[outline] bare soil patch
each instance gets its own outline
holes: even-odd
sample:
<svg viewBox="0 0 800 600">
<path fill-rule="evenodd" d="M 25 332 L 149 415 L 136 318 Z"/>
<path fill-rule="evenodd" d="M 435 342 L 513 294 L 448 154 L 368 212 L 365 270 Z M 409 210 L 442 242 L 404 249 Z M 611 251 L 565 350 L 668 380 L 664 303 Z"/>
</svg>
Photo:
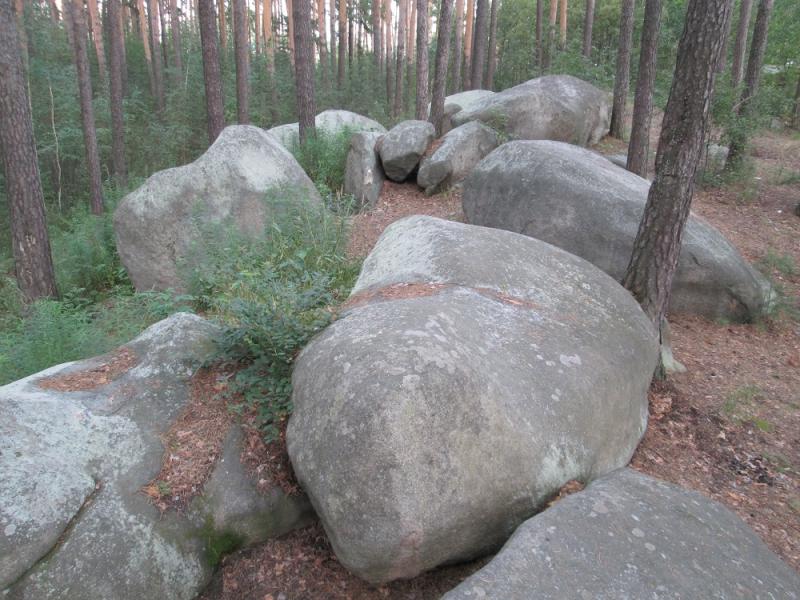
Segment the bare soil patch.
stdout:
<svg viewBox="0 0 800 600">
<path fill-rule="evenodd" d="M 133 351 L 126 348 L 122 348 L 109 355 L 108 360 L 101 364 L 90 369 L 55 376 L 39 380 L 36 383 L 40 388 L 64 392 L 87 391 L 100 388 L 112 382 L 135 366 L 138 362 L 138 358 Z"/>
</svg>

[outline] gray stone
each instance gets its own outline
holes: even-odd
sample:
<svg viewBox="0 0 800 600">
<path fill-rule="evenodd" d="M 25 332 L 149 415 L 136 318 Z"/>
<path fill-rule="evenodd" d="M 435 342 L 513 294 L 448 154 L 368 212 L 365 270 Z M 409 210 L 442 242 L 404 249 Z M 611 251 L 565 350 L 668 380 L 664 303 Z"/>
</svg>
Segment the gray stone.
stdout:
<svg viewBox="0 0 800 600">
<path fill-rule="evenodd" d="M 463 207 L 468 222 L 523 233 L 555 245 L 588 260 L 620 282 L 627 267 L 650 185 L 648 181 L 614 165 L 598 154 L 572 145 L 550 141 L 518 141 L 502 145 L 479 163 L 464 182 Z M 671 312 L 699 314 L 711 318 L 750 320 L 761 314 L 768 308 L 769 286 L 765 279 L 749 265 L 719 231 L 693 214 L 688 220 L 671 298 Z"/>
<path fill-rule="evenodd" d="M 629 469 L 623 469 L 594 482 L 583 491 L 568 496 L 522 525 L 492 561 L 444 596 L 443 600 L 474 600 L 478 598 L 512 600 L 561 600 L 566 598 L 608 600 L 631 599 L 679 600 L 688 598 L 797 600 L 800 596 L 800 577 L 774 554 L 741 519 L 720 504 L 701 495 L 649 477 Z"/>
<path fill-rule="evenodd" d="M 435 127 L 428 121 L 410 120 L 401 122 L 384 135 L 377 145 L 385 176 L 394 181 L 403 182 L 416 168 L 421 158 L 435 137 Z"/>
<path fill-rule="evenodd" d="M 450 131 L 442 137 L 440 143 L 430 156 L 423 156 L 417 176 L 417 183 L 429 195 L 443 190 L 464 179 L 477 163 L 498 145 L 498 139 L 495 131 L 479 122 L 475 121 L 465 124 Z"/>
<path fill-rule="evenodd" d="M 567 480 L 593 478 L 627 464 L 646 427 L 648 387 L 659 350 L 651 324 L 627 291 L 589 263 L 547 244 L 521 235 L 415 215 L 388 227 L 365 262 L 348 310 L 306 347 L 297 360 L 293 381 L 294 410 L 287 433 L 288 451 L 297 476 L 322 521 L 340 561 L 359 576 L 374 583 L 412 576 L 441 564 L 472 558 L 496 549 L 522 521 L 536 512 Z"/>
<path fill-rule="evenodd" d="M 457 93 L 446 97 L 444 103 L 444 110 L 441 134 L 443 135 L 449 132 L 452 128 L 451 117 L 458 112 L 466 108 L 471 108 L 488 98 L 494 96 L 495 92 L 488 90 L 469 90 L 463 92 Z"/>
<path fill-rule="evenodd" d="M 364 131 L 383 132 L 387 131 L 381 124 L 372 119 L 347 110 L 329 109 L 318 114 L 315 118 L 315 125 L 317 129 L 333 135 L 346 130 L 354 133 Z M 299 124 L 295 122 L 277 126 L 266 131 L 272 135 L 285 147 L 290 150 L 299 144 Z"/>
<path fill-rule="evenodd" d="M 41 387 L 40 380 L 85 371 L 105 364 L 107 356 L 60 365 L 0 388 L 0 551 L 0 593 L 4 598 L 40 600 L 60 598 L 138 598 L 191 599 L 205 586 L 213 571 L 208 552 L 215 539 L 259 518 L 263 526 L 242 541 L 261 538 L 271 533 L 266 524 L 273 523 L 272 535 L 282 534 L 300 521 L 307 508 L 306 500 L 259 496 L 256 485 L 231 465 L 235 453 L 228 442 L 224 467 L 217 465 L 209 483 L 211 493 L 184 515 L 170 513 L 162 517 L 140 490 L 159 473 L 164 451 L 162 438 L 189 399 L 189 381 L 196 368 L 216 350 L 213 343 L 218 328 L 198 316 L 180 313 L 154 325 L 123 348 L 137 356 L 138 362 L 115 380 L 97 388 L 83 391 L 58 391 Z"/>
<path fill-rule="evenodd" d="M 376 132 L 361 132 L 353 135 L 350 142 L 350 147 L 347 157 L 344 182 L 344 192 L 353 196 L 361 209 L 374 206 L 378 199 L 385 179 L 380 162 L 376 145 L 382 134 Z"/>
<path fill-rule="evenodd" d="M 514 139 L 531 140 L 545 139 L 562 141 L 585 146 L 596 143 L 608 133 L 611 109 L 607 93 L 584 81 L 569 75 L 550 75 L 534 79 L 485 98 L 451 116 L 452 125 L 457 126 L 470 121 L 479 120 L 506 134 Z"/>
<path fill-rule="evenodd" d="M 183 289 L 184 285 L 179 275 L 179 265 L 188 255 L 193 245 L 203 237 L 202 229 L 213 224 L 227 224 L 246 235 L 261 236 L 277 204 L 290 198 L 293 202 L 306 201 L 315 206 L 321 206 L 321 199 L 314 185 L 291 154 L 272 137 L 257 127 L 240 125 L 225 128 L 211 147 L 193 163 L 155 173 L 146 180 L 144 184 L 121 201 L 114 214 L 114 226 L 118 251 L 136 289 L 140 291 L 152 290 Z"/>
<path fill-rule="evenodd" d="M 619 153 L 621 154 L 617 154 L 606 156 L 606 158 L 614 164 L 622 168 L 627 168 L 627 154 L 623 153 Z"/>
</svg>

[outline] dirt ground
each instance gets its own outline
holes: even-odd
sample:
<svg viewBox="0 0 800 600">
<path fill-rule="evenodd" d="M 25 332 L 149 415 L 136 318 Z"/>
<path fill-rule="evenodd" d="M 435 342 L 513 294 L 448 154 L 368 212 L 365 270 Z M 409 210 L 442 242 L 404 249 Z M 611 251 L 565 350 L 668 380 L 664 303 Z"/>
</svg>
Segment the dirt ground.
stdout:
<svg viewBox="0 0 800 600">
<path fill-rule="evenodd" d="M 747 258 L 771 277 L 780 293 L 779 314 L 753 324 L 733 324 L 680 315 L 672 317 L 673 353 L 689 370 L 653 385 L 650 392 L 651 414 L 648 430 L 632 461 L 633 468 L 700 492 L 721 502 L 745 519 L 772 549 L 800 572 L 800 219 L 793 210 L 800 201 L 800 135 L 769 132 L 758 137 L 754 144 L 754 171 L 742 180 L 697 191 L 692 209 L 720 229 Z M 489 560 L 440 569 L 411 580 L 374 589 L 348 573 L 335 559 L 322 529 L 316 525 L 225 558 L 209 589 L 200 597 L 206 600 L 415 599 L 436 599 Z M 460 193 L 426 197 L 412 184 L 386 184 L 376 208 L 354 218 L 350 252 L 358 257 L 366 254 L 389 223 L 411 214 L 427 214 L 461 221 Z M 598 148 L 608 154 L 620 152 L 619 144 L 609 140 Z"/>
</svg>

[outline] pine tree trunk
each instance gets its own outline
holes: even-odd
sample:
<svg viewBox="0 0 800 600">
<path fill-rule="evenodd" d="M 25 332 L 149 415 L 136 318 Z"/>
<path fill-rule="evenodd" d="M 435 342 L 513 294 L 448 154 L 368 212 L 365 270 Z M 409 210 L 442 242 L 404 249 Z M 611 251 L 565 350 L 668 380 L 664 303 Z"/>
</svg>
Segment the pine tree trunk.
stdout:
<svg viewBox="0 0 800 600">
<path fill-rule="evenodd" d="M 346 0 L 339 0 L 338 13 L 338 48 L 337 71 L 337 84 L 340 89 L 343 88 L 345 75 L 345 67 L 347 47 L 347 7 Z"/>
<path fill-rule="evenodd" d="M 127 67 L 124 61 L 122 51 L 124 43 L 124 33 L 120 16 L 120 0 L 106 0 L 108 7 L 109 29 L 109 43 L 110 47 L 109 58 L 109 88 L 110 96 L 109 101 L 111 117 L 112 135 L 112 167 L 114 179 L 118 186 L 123 187 L 127 186 L 127 169 L 125 155 L 123 99 L 123 74 Z"/>
<path fill-rule="evenodd" d="M 472 63 L 472 52 L 474 28 L 474 22 L 475 0 L 467 0 L 467 11 L 465 33 L 464 46 L 463 89 L 467 90 L 472 89 L 471 73 Z"/>
<path fill-rule="evenodd" d="M 180 23 L 177 0 L 169 0 L 171 33 L 173 50 L 173 64 L 176 74 L 176 87 L 180 82 L 183 70 L 182 53 L 182 40 L 180 27 Z"/>
<path fill-rule="evenodd" d="M 541 72 L 544 68 L 543 37 L 543 0 L 536 0 L 536 11 L 535 34 L 535 63 Z"/>
<path fill-rule="evenodd" d="M 739 103 L 735 110 L 737 115 L 746 119 L 750 116 L 752 100 L 757 97 L 767 40 L 770 15 L 774 4 L 774 0 L 760 0 L 756 17 L 751 43 L 751 47 L 746 70 L 743 89 Z M 746 127 L 740 125 L 734 127 L 730 134 L 729 152 L 726 162 L 726 169 L 734 170 L 740 166 L 746 149 L 747 141 Z"/>
<path fill-rule="evenodd" d="M 461 74 L 463 59 L 464 21 L 464 0 L 456 0 L 456 13 L 454 26 L 455 28 L 455 39 L 453 55 L 453 67 L 451 89 L 451 93 L 456 93 L 461 91 Z"/>
<path fill-rule="evenodd" d="M 201 47 L 203 63 L 203 67 L 209 144 L 213 144 L 224 127 L 223 95 L 217 39 L 217 15 L 215 15 L 213 0 L 198 0 L 198 17 L 200 28 Z"/>
<path fill-rule="evenodd" d="M 722 49 L 722 38 L 732 9 L 732 0 L 689 0 L 684 30 L 678 47 L 676 67 L 669 99 L 665 111 L 656 160 L 656 173 L 633 247 L 632 256 L 623 281 L 624 286 L 631 291 L 653 323 L 660 328 L 668 307 L 671 287 L 679 256 L 684 228 L 689 215 L 696 172 L 707 126 L 710 101 L 716 73 L 715 68 Z"/>
<path fill-rule="evenodd" d="M 222 49 L 223 53 L 227 50 L 227 44 L 228 36 L 226 18 L 225 0 L 216 0 L 218 5 L 219 33 L 221 49 Z"/>
<path fill-rule="evenodd" d="M 161 56 L 164 68 L 169 68 L 168 51 L 169 43 L 168 45 L 167 35 L 166 18 L 165 20 L 166 11 L 164 8 L 164 0 L 157 0 L 156 5 L 159 18 L 160 40 Z"/>
<path fill-rule="evenodd" d="M 656 72 L 656 63 L 662 7 L 662 0 L 646 0 L 640 50 L 638 77 L 635 96 L 631 134 L 627 158 L 627 169 L 643 177 L 647 177 L 650 128 L 652 116 L 652 102 Z"/>
<path fill-rule="evenodd" d="M 310 137 L 315 135 L 314 65 L 314 55 L 311 25 L 311 3 L 307 0 L 294 0 L 293 5 L 293 12 L 295 43 L 295 76 L 296 100 L 298 112 L 300 143 L 304 142 Z"/>
<path fill-rule="evenodd" d="M 87 4 L 89 15 L 93 41 L 98 64 L 99 79 L 104 82 L 107 81 L 106 64 L 103 40 L 102 25 L 100 21 L 97 4 L 97 0 L 87 0 Z"/>
<path fill-rule="evenodd" d="M 734 89 L 740 85 L 744 74 L 744 59 L 746 50 L 752 6 L 753 0 L 741 0 L 739 21 L 738 25 L 733 54 L 732 73 L 731 79 Z"/>
<path fill-rule="evenodd" d="M 567 37 L 567 27 L 568 5 L 568 0 L 561 0 L 560 5 L 560 14 L 559 18 L 560 30 L 560 47 L 563 51 L 566 47 Z"/>
<path fill-rule="evenodd" d="M 325 23 L 325 0 L 318 0 L 317 6 L 318 10 L 319 51 L 320 53 L 320 68 L 322 76 L 323 86 L 327 86 L 328 65 L 327 46 L 327 39 Z"/>
<path fill-rule="evenodd" d="M 2 159 L 16 276 L 19 287 L 26 298 L 30 300 L 47 297 L 58 297 L 45 216 L 43 193 L 40 176 L 26 81 L 19 46 L 18 22 L 11 0 L 0 0 L 0 155 Z"/>
<path fill-rule="evenodd" d="M 375 64 L 376 72 L 379 73 L 382 67 L 381 44 L 381 0 L 372 0 L 372 22 L 373 34 L 372 38 L 373 48 L 373 59 Z"/>
<path fill-rule="evenodd" d="M 337 15 L 336 10 L 337 4 L 337 0 L 329 0 L 329 9 L 330 17 L 329 21 L 330 45 L 331 57 L 330 55 L 331 67 L 331 76 L 338 74 L 337 65 L 337 38 L 336 33 Z"/>
<path fill-rule="evenodd" d="M 119 50 L 120 54 L 121 73 L 122 93 L 123 98 L 128 92 L 128 70 L 126 45 L 126 19 L 121 9 L 117 11 L 117 27 L 120 32 L 120 46 Z M 130 8 L 127 4 L 125 8 Z M 133 28 L 128 27 L 127 29 L 130 30 Z"/>
<path fill-rule="evenodd" d="M 448 60 L 450 52 L 450 43 L 452 24 L 453 0 L 441 0 L 437 36 L 437 45 L 433 87 L 430 114 L 430 122 L 436 127 L 436 137 L 442 136 L 442 122 L 444 114 L 444 103 L 446 88 L 448 65 Z M 457 63 L 454 68 L 458 67 Z"/>
<path fill-rule="evenodd" d="M 554 50 L 554 44 L 555 28 L 557 20 L 559 0 L 550 0 L 549 24 L 547 34 L 547 40 L 544 55 L 544 65 L 543 70 L 549 70 L 552 62 L 552 57 Z"/>
<path fill-rule="evenodd" d="M 249 48 L 247 42 L 247 17 L 245 0 L 233 0 L 232 7 L 233 29 L 236 72 L 237 107 L 237 120 L 239 124 L 249 124 L 249 91 L 248 87 L 249 81 L 248 67 L 249 57 Z"/>
<path fill-rule="evenodd" d="M 86 44 L 87 38 L 87 33 L 81 0 L 66 0 L 66 12 L 72 33 L 73 47 L 73 55 L 77 76 L 80 108 L 90 191 L 90 204 L 93 214 L 102 214 L 104 206 L 103 202 L 100 164 L 93 108 L 93 100 L 91 80 Z"/>
<path fill-rule="evenodd" d="M 154 89 L 154 97 L 156 104 L 156 111 L 159 117 L 162 118 L 165 108 L 165 97 L 163 77 L 163 64 L 159 41 L 157 0 L 148 0 L 149 31 L 150 35 L 150 49 L 152 60 L 153 79 Z"/>
<path fill-rule="evenodd" d="M 347 39 L 348 43 L 347 46 L 348 68 L 352 70 L 353 59 L 354 53 L 354 23 L 353 18 L 352 11 L 348 11 L 347 20 Z"/>
<path fill-rule="evenodd" d="M 384 23 L 385 27 L 386 53 L 386 80 L 387 102 L 387 109 L 390 114 L 393 114 L 395 97 L 394 96 L 394 71 L 393 67 L 394 63 L 392 22 L 393 18 L 392 11 L 392 0 L 386 0 L 385 6 L 386 10 Z"/>
<path fill-rule="evenodd" d="M 489 40 L 488 61 L 485 87 L 489 90 L 493 89 L 494 85 L 494 76 L 496 71 L 497 61 L 497 23 L 500 0 L 492 0 L 490 24 Z"/>
<path fill-rule="evenodd" d="M 147 15 L 144 6 L 144 0 L 136 0 L 139 28 L 144 51 L 150 86 L 150 91 L 153 98 L 157 98 L 157 93 L 154 75 L 150 48 L 149 29 Z"/>
<path fill-rule="evenodd" d="M 489 24 L 489 8 L 488 4 L 489 0 L 476 0 L 476 8 L 475 29 L 473 39 L 471 72 L 470 81 L 471 85 L 470 89 L 481 89 L 485 87 L 484 76 L 484 72 L 486 61 L 488 28 Z"/>
<path fill-rule="evenodd" d="M 593 28 L 595 5 L 595 0 L 586 0 L 585 17 L 584 22 L 583 51 L 583 56 L 587 58 L 591 58 Z"/>
<path fill-rule="evenodd" d="M 399 0 L 399 15 L 397 37 L 397 46 L 396 50 L 397 56 L 395 72 L 394 103 L 393 115 L 397 117 L 403 112 L 403 82 L 405 43 L 406 33 L 405 29 L 407 21 L 408 0 Z"/>
<path fill-rule="evenodd" d="M 294 42 L 295 40 L 294 31 L 294 26 L 293 5 L 295 0 L 286 0 L 287 12 L 287 41 L 288 45 L 290 62 L 293 69 L 295 68 L 296 54 Z M 296 0 L 299 1 L 310 1 L 308 0 Z"/>
<path fill-rule="evenodd" d="M 426 120 L 428 116 L 428 104 L 429 100 L 428 93 L 429 70 L 428 61 L 428 0 L 416 0 L 417 5 L 416 50 L 417 61 L 416 74 L 416 93 L 415 116 L 417 120 Z"/>
<path fill-rule="evenodd" d="M 270 112 L 272 123 L 277 123 L 278 119 L 278 93 L 275 66 L 275 39 L 273 30 L 272 7 L 272 0 L 265 0 L 263 13 L 264 23 L 264 35 L 265 49 L 267 57 L 267 69 L 270 80 L 270 100 L 271 98 Z"/>
<path fill-rule="evenodd" d="M 619 139 L 624 139 L 625 125 L 625 110 L 629 87 L 631 53 L 634 19 L 634 10 L 635 0 L 622 0 L 617 58 L 610 131 L 610 135 Z"/>
</svg>

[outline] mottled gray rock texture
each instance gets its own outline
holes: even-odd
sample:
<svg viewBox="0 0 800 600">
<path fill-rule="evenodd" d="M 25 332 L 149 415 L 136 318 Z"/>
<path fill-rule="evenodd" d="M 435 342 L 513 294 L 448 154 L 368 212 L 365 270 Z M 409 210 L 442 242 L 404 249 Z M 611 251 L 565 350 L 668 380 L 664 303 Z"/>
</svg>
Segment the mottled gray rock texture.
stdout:
<svg viewBox="0 0 800 600">
<path fill-rule="evenodd" d="M 584 81 L 569 75 L 549 75 L 534 79 L 479 100 L 452 115 L 451 120 L 454 127 L 474 120 L 479 120 L 515 139 L 526 140 L 548 139 L 562 141 L 584 146 L 597 143 L 609 130 L 611 109 L 607 93 Z"/>
<path fill-rule="evenodd" d="M 353 135 L 350 142 L 350 147 L 347 157 L 344 184 L 344 192 L 352 195 L 360 208 L 366 208 L 374 206 L 378 199 L 385 179 L 377 150 L 376 145 L 382 134 L 375 132 L 361 132 Z"/>
<path fill-rule="evenodd" d="M 741 519 L 720 504 L 701 495 L 649 477 L 629 469 L 622 469 L 592 483 L 585 491 L 569 495 L 545 511 L 522 524 L 493 560 L 444 596 L 443 600 L 501 599 L 506 600 L 551 600 L 576 599 L 610 600 L 631 599 L 679 600 L 693 598 L 713 599 L 796 600 L 800 597 L 800 577 L 774 554 Z"/>
<path fill-rule="evenodd" d="M 378 143 L 378 149 L 385 175 L 393 181 L 402 182 L 415 170 L 421 158 L 435 137 L 435 130 L 433 125 L 426 121 L 410 120 L 401 122 L 384 135 Z"/>
<path fill-rule="evenodd" d="M 243 544 L 283 533 L 303 521 L 309 511 L 306 498 L 289 499 L 280 494 L 260 496 L 255 485 L 237 465 L 239 449 L 234 434 L 227 440 L 223 459 L 213 470 L 206 496 L 196 499 L 187 513 L 161 515 L 140 490 L 158 474 L 165 450 L 161 439 L 189 399 L 189 381 L 196 368 L 213 353 L 217 327 L 194 315 L 179 313 L 150 327 L 123 349 L 136 355 L 136 364 L 114 380 L 98 388 L 81 391 L 58 391 L 41 387 L 42 381 L 104 366 L 107 356 L 54 367 L 0 388 L 0 596 L 11 599 L 135 598 L 192 599 L 210 579 L 213 565 L 210 555 L 219 537 L 237 533 Z"/>
<path fill-rule="evenodd" d="M 528 235 L 558 246 L 591 262 L 620 282 L 630 260 L 633 244 L 644 209 L 650 184 L 647 180 L 614 165 L 598 154 L 576 146 L 550 141 L 517 141 L 502 145 L 482 160 L 465 180 L 463 186 L 463 207 L 468 223 L 504 229 Z M 763 313 L 768 306 L 769 286 L 765 279 L 749 265 L 720 232 L 697 216 L 691 215 L 684 232 L 683 245 L 671 296 L 671 312 L 699 314 L 711 318 L 750 320 Z"/>
<path fill-rule="evenodd" d="M 607 159 L 617 166 L 622 168 L 626 168 L 627 164 L 627 154 L 623 153 L 619 153 L 621 154 L 617 154 L 606 156 Z"/>
<path fill-rule="evenodd" d="M 315 125 L 317 129 L 329 134 L 336 134 L 346 129 L 352 132 L 366 131 L 385 132 L 386 130 L 381 124 L 374 120 L 351 111 L 335 109 L 329 109 L 318 114 L 315 118 Z M 295 146 L 299 144 L 299 124 L 295 122 L 277 126 L 267 130 L 269 134 L 273 135 L 282 145 L 291 150 Z"/>
<path fill-rule="evenodd" d="M 388 227 L 365 263 L 347 310 L 300 354 L 294 373 L 294 410 L 287 433 L 288 451 L 297 476 L 322 521 L 340 561 L 359 576 L 374 583 L 412 576 L 441 564 L 472 558 L 498 548 L 521 522 L 536 512 L 567 480 L 593 478 L 626 465 L 646 427 L 647 391 L 659 349 L 652 326 L 628 292 L 589 263 L 547 244 L 516 234 L 414 215 Z"/>
<path fill-rule="evenodd" d="M 498 145 L 498 138 L 495 131 L 482 123 L 475 121 L 463 125 L 451 130 L 441 138 L 438 147 L 428 156 L 424 156 L 421 162 L 417 176 L 417 184 L 424 189 L 427 194 L 433 194 L 443 190 L 464 179 L 476 164 Z"/>
<path fill-rule="evenodd" d="M 450 95 L 445 98 L 442 128 L 441 134 L 444 135 L 452 129 L 451 117 L 458 112 L 466 108 L 470 108 L 483 101 L 487 98 L 495 95 L 495 92 L 488 90 L 470 90 Z"/>
<path fill-rule="evenodd" d="M 258 127 L 238 125 L 225 128 L 211 147 L 193 163 L 155 173 L 146 180 L 144 184 L 121 201 L 114 214 L 114 226 L 119 254 L 137 290 L 183 289 L 178 267 L 190 252 L 192 245 L 203 236 L 202 229 L 213 224 L 226 224 L 247 235 L 261 236 L 275 206 L 288 198 L 293 202 L 306 201 L 318 206 L 321 200 L 314 185 L 291 154 L 272 137 Z"/>
</svg>

